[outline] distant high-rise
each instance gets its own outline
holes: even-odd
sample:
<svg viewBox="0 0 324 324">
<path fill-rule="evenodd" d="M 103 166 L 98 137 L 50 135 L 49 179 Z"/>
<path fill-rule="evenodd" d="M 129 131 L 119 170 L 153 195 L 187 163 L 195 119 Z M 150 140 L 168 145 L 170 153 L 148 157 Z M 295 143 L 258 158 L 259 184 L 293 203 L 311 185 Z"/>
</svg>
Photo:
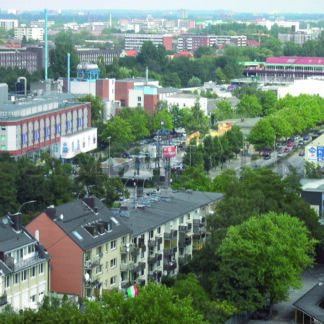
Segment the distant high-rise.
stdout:
<svg viewBox="0 0 324 324">
<path fill-rule="evenodd" d="M 177 14 L 178 18 L 183 19 L 187 19 L 188 17 L 188 11 L 184 9 L 181 9 L 177 11 Z"/>
</svg>

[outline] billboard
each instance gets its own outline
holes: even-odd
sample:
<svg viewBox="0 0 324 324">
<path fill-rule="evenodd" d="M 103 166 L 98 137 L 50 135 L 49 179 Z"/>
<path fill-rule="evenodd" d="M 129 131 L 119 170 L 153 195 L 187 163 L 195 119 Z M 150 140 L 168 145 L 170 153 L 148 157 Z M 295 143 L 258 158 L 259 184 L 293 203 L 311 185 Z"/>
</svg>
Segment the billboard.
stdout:
<svg viewBox="0 0 324 324">
<path fill-rule="evenodd" d="M 162 155 L 163 158 L 171 158 L 175 157 L 175 146 L 163 146 Z"/>
<path fill-rule="evenodd" d="M 307 148 L 307 161 L 320 162 L 324 162 L 324 146 L 311 146 Z"/>
</svg>

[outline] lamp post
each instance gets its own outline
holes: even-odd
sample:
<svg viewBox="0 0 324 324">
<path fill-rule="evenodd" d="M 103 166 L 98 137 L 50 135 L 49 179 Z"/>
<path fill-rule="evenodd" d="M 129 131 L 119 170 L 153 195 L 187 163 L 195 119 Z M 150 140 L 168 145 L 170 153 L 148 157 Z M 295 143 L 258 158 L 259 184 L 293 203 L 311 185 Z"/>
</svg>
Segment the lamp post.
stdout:
<svg viewBox="0 0 324 324">
<path fill-rule="evenodd" d="M 111 164 L 110 157 L 110 144 L 111 136 L 107 137 L 107 138 L 109 142 L 108 155 L 108 175 L 110 178 L 110 168 Z"/>
<path fill-rule="evenodd" d="M 19 214 L 21 209 L 24 205 L 36 202 L 36 200 L 32 200 L 25 202 L 22 204 L 20 206 L 17 213 Z"/>
</svg>

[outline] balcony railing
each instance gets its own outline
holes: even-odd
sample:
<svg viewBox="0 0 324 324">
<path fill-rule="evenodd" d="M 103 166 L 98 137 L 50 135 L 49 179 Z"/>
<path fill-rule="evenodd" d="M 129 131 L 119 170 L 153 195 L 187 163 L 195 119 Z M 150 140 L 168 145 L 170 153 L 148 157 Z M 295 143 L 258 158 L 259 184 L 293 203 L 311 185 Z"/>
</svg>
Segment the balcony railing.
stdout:
<svg viewBox="0 0 324 324">
<path fill-rule="evenodd" d="M 151 264 L 155 262 L 156 262 L 156 256 L 154 253 L 152 256 L 151 254 L 148 258 L 148 263 Z"/>
<path fill-rule="evenodd" d="M 184 248 L 186 245 L 186 241 L 181 241 L 183 242 L 178 242 L 179 249 L 180 248 Z"/>
<path fill-rule="evenodd" d="M 35 253 L 34 256 L 24 260 L 20 260 L 15 262 L 15 259 L 12 257 L 5 257 L 5 263 L 11 270 L 16 271 L 22 270 L 22 269 L 30 267 L 39 263 L 45 259 L 39 257 L 38 253 Z"/>
<path fill-rule="evenodd" d="M 130 284 L 128 280 L 125 280 L 121 281 L 121 287 L 123 288 L 127 288 L 131 285 Z"/>
<path fill-rule="evenodd" d="M 156 241 L 154 240 L 149 240 L 148 243 L 148 247 L 155 247 L 156 243 Z"/>
<path fill-rule="evenodd" d="M 132 271 L 134 268 L 134 263 L 121 263 L 120 266 L 120 270 L 123 271 Z"/>
<path fill-rule="evenodd" d="M 164 240 L 171 240 L 172 237 L 171 232 L 165 232 L 164 235 Z"/>
<path fill-rule="evenodd" d="M 97 280 L 91 281 L 93 280 L 85 280 L 85 288 L 92 288 L 98 285 L 99 285 L 99 281 Z"/>
<path fill-rule="evenodd" d="M 171 261 L 164 264 L 164 270 L 170 271 L 176 269 L 177 265 L 178 264 L 174 261 Z"/>
<path fill-rule="evenodd" d="M 146 263 L 144 262 L 139 262 L 138 264 L 140 268 L 140 270 L 144 270 L 146 266 Z"/>
<path fill-rule="evenodd" d="M 120 252 L 123 253 L 127 253 L 128 251 L 127 250 L 127 246 L 123 245 L 120 247 Z"/>
<path fill-rule="evenodd" d="M 187 225 L 187 231 L 185 232 L 191 232 L 192 226 L 191 222 L 190 224 L 189 222 Z"/>
<path fill-rule="evenodd" d="M 130 249 L 130 253 L 133 255 L 137 255 L 139 252 L 139 247 L 135 246 L 131 246 Z"/>
<path fill-rule="evenodd" d="M 1 295 L 0 298 L 0 306 L 6 305 L 8 303 L 7 299 L 7 295 Z"/>
<path fill-rule="evenodd" d="M 179 232 L 186 232 L 187 230 L 187 226 L 185 225 L 179 225 Z"/>
<path fill-rule="evenodd" d="M 99 259 L 87 260 L 85 262 L 84 268 L 87 269 L 91 269 L 97 267 L 99 264 L 100 266 L 100 259 L 98 258 Z"/>
</svg>

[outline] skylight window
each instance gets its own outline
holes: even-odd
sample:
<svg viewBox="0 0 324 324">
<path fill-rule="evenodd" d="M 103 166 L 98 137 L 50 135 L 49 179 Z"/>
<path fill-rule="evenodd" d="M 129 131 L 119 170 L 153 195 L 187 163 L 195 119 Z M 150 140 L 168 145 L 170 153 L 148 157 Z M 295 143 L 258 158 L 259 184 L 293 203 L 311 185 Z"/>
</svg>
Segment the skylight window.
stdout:
<svg viewBox="0 0 324 324">
<path fill-rule="evenodd" d="M 83 238 L 77 231 L 73 231 L 72 233 L 78 240 L 82 241 L 83 239 Z"/>
</svg>

